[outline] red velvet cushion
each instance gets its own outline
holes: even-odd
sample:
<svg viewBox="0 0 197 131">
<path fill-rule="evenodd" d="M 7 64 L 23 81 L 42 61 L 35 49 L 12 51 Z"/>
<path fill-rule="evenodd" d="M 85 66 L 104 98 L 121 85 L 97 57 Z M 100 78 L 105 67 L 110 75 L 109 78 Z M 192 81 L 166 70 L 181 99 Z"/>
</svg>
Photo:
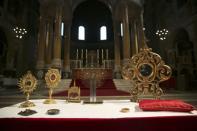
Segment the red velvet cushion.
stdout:
<svg viewBox="0 0 197 131">
<path fill-rule="evenodd" d="M 142 110 L 147 111 L 170 111 L 185 112 L 189 112 L 193 110 L 194 110 L 194 106 L 191 105 L 180 100 L 142 100 L 139 102 L 139 106 Z"/>
</svg>

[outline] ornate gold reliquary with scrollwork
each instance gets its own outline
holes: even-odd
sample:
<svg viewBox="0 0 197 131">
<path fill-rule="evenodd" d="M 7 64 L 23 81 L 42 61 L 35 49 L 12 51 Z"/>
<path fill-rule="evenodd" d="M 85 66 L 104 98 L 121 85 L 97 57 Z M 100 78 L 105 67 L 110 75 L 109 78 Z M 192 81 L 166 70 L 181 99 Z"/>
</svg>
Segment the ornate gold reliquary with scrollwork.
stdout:
<svg viewBox="0 0 197 131">
<path fill-rule="evenodd" d="M 159 87 L 159 83 L 166 80 L 170 78 L 172 72 L 170 67 L 166 65 L 159 55 L 153 52 L 152 53 L 152 49 L 145 46 L 145 47 L 141 49 L 139 53 L 135 55 L 130 59 L 129 59 L 128 63 L 124 65 L 122 71 L 122 75 L 124 79 L 131 80 L 133 86 L 130 91 L 133 101 L 138 101 L 138 99 L 139 95 L 151 93 L 155 99 L 160 99 L 161 95 L 163 94 L 163 90 Z"/>
</svg>

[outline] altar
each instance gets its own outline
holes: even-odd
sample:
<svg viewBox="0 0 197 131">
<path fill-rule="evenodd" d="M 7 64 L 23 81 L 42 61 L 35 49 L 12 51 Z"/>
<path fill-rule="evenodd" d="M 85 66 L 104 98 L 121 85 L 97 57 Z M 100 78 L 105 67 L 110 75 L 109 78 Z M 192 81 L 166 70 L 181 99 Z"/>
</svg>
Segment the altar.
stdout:
<svg viewBox="0 0 197 131">
<path fill-rule="evenodd" d="M 112 79 L 113 77 L 113 72 L 111 68 L 76 68 L 72 70 L 73 78 L 74 79 L 85 79 L 87 78 L 83 76 L 88 75 L 91 73 L 103 75 L 102 79 Z"/>
<path fill-rule="evenodd" d="M 33 131 L 38 130 L 47 131 L 51 131 L 70 130 L 75 131 L 84 130 L 88 131 L 89 130 L 93 131 L 110 130 L 118 131 L 122 130 L 126 131 L 137 130 L 143 131 L 144 130 L 158 130 L 178 130 L 176 131 L 185 130 L 197 130 L 197 124 L 196 126 L 197 116 L 197 111 L 195 110 L 189 113 L 160 111 L 157 112 L 143 111 L 139 108 L 138 103 L 131 102 L 128 100 L 104 100 L 102 104 L 81 104 L 84 102 L 78 103 L 68 103 L 64 100 L 56 100 L 58 104 L 43 104 L 44 99 L 39 99 L 35 100 L 30 100 L 36 104 L 37 106 L 30 108 L 38 113 L 28 116 L 22 116 L 18 115 L 19 112 L 26 110 L 23 108 L 19 108 L 20 103 L 8 107 L 0 108 L 0 115 L 1 131 L 11 131 L 15 130 L 26 131 Z M 46 111 L 50 109 L 59 109 L 60 113 L 56 115 L 48 115 Z M 121 112 L 121 108 L 128 108 L 129 112 L 125 113 Z"/>
</svg>

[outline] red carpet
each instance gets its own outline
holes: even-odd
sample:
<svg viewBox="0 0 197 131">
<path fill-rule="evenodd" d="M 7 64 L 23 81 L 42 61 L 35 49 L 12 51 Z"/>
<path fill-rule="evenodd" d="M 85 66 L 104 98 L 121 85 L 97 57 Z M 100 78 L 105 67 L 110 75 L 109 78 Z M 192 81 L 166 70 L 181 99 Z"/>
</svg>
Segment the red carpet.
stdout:
<svg viewBox="0 0 197 131">
<path fill-rule="evenodd" d="M 97 86 L 97 90 L 96 95 L 99 96 L 130 96 L 130 93 L 129 93 L 122 91 L 117 90 L 112 79 L 104 79 L 106 80 L 102 80 L 102 82 L 98 85 Z M 78 79 L 74 81 L 76 81 L 76 86 L 79 86 L 81 90 L 81 96 L 88 96 L 90 95 L 89 86 L 89 82 L 86 80 L 82 80 Z M 67 96 L 67 91 L 64 91 L 60 92 L 53 94 L 53 96 Z M 73 84 L 73 79 L 70 85 L 71 87 Z"/>
</svg>

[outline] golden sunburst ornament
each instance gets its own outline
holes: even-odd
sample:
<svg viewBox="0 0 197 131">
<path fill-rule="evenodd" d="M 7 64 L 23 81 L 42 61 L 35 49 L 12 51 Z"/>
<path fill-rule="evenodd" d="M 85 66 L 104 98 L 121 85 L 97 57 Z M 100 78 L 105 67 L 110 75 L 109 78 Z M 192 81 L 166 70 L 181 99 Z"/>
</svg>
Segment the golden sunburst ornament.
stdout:
<svg viewBox="0 0 197 131">
<path fill-rule="evenodd" d="M 47 73 L 45 75 L 45 79 L 47 87 L 48 89 L 49 87 L 49 99 L 45 100 L 44 103 L 45 104 L 54 104 L 57 103 L 53 100 L 55 99 L 52 99 L 52 95 L 54 87 L 55 88 L 57 88 L 57 86 L 61 80 L 61 76 L 59 71 L 57 70 L 59 69 L 49 69 Z"/>
<path fill-rule="evenodd" d="M 37 79 L 32 75 L 31 71 L 28 71 L 26 74 L 19 79 L 18 86 L 19 86 L 21 91 L 26 95 L 26 101 L 19 106 L 21 108 L 32 107 L 36 105 L 34 103 L 29 101 L 30 94 L 36 89 L 37 85 Z"/>
</svg>

